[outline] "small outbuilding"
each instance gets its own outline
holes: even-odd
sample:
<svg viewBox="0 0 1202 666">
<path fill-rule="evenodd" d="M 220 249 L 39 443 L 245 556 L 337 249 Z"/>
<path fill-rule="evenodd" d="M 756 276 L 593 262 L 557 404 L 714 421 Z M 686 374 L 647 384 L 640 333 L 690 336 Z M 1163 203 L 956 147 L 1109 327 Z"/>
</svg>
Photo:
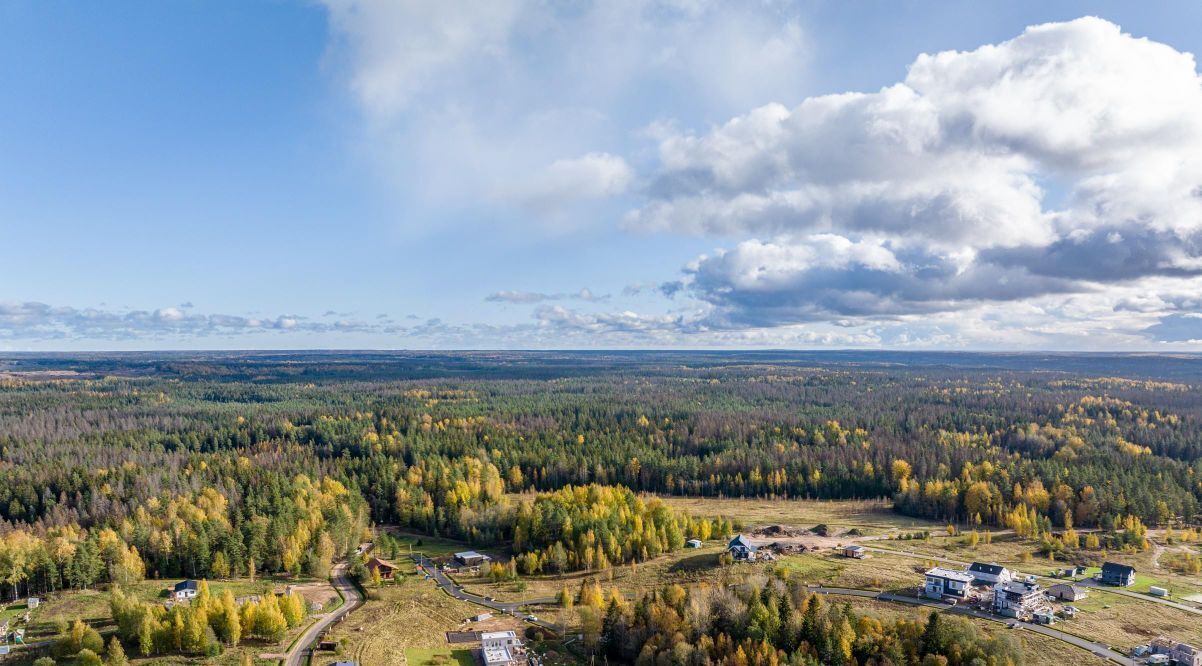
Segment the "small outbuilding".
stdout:
<svg viewBox="0 0 1202 666">
<path fill-rule="evenodd" d="M 701 540 L 697 539 L 691 539 L 686 542 L 687 547 L 690 548 L 697 549 L 701 548 L 703 544 Z"/>
<path fill-rule="evenodd" d="M 842 553 L 844 557 L 856 559 L 863 559 L 866 554 L 866 548 L 859 545 L 849 545 L 844 547 Z"/>
</svg>

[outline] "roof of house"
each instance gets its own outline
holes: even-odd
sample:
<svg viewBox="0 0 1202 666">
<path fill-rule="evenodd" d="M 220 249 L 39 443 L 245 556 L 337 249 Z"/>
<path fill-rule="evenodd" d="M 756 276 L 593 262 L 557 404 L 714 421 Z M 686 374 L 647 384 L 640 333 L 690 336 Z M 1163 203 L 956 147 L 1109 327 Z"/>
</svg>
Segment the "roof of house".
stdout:
<svg viewBox="0 0 1202 666">
<path fill-rule="evenodd" d="M 487 558 L 487 556 L 482 554 L 475 551 L 464 551 L 455 553 L 455 557 L 459 559 L 482 558 Z"/>
<path fill-rule="evenodd" d="M 973 576 L 962 571 L 947 569 L 940 567 L 935 567 L 926 571 L 925 575 L 934 577 L 963 582 L 972 582 Z"/>
<path fill-rule="evenodd" d="M 744 547 L 750 550 L 755 550 L 758 548 L 753 544 L 743 535 L 739 534 L 728 543 L 728 548 L 732 548 L 738 546 Z"/>
<path fill-rule="evenodd" d="M 1080 594 L 1086 592 L 1085 588 L 1081 586 L 1069 583 L 1057 583 L 1049 587 L 1049 592 L 1056 590 L 1065 589 L 1071 590 L 1076 594 Z"/>
<path fill-rule="evenodd" d="M 858 552 L 865 551 L 865 547 L 858 545 L 852 545 L 845 547 L 845 551 L 853 551 Z"/>
<path fill-rule="evenodd" d="M 689 538 L 688 543 L 701 543 L 701 540 L 699 539 L 693 538 L 695 539 L 690 539 Z"/>
<path fill-rule="evenodd" d="M 378 557 L 373 557 L 368 561 L 367 566 L 370 567 L 374 566 L 395 569 L 400 568 L 396 564 Z"/>
<path fill-rule="evenodd" d="M 999 575 L 1006 571 L 1006 568 L 996 563 L 987 563 L 973 562 L 967 570 L 973 573 L 981 573 L 991 575 Z"/>
<path fill-rule="evenodd" d="M 1006 583 L 995 586 L 995 589 L 999 589 L 1006 592 L 1018 594 L 1022 594 L 1037 593 L 1041 591 L 1037 584 L 1024 581 L 1011 581 Z"/>
<path fill-rule="evenodd" d="M 1102 565 L 1102 573 L 1105 574 L 1111 573 L 1126 576 L 1134 574 L 1136 570 L 1131 566 L 1117 563 L 1107 562 Z"/>
<path fill-rule="evenodd" d="M 482 632 L 480 637 L 482 640 L 509 638 L 516 638 L 516 632 L 510 630 L 508 631 Z"/>
<path fill-rule="evenodd" d="M 186 590 L 198 590 L 198 585 L 197 581 L 191 580 L 186 580 L 182 581 L 174 586 L 174 591 L 178 592 Z"/>
</svg>

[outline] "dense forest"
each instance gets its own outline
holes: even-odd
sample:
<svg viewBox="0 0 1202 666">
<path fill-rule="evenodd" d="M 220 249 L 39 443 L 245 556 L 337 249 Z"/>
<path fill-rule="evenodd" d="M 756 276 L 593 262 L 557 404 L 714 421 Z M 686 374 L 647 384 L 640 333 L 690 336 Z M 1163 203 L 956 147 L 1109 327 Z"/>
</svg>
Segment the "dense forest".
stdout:
<svg viewBox="0 0 1202 666">
<path fill-rule="evenodd" d="M 1202 365 L 1195 357 L 926 355 L 626 353 L 302 354 L 213 354 L 0 356 L 0 593 L 7 596 L 165 576 L 220 577 L 261 571 L 321 574 L 359 542 L 371 524 L 394 524 L 483 545 L 510 545 L 523 572 L 602 568 L 678 549 L 686 538 L 727 535 L 733 526 L 720 516 L 688 516 L 672 510 L 648 494 L 814 498 L 894 498 L 898 512 L 968 525 L 1009 526 L 1032 536 L 1071 527 L 1127 528 L 1197 521 L 1202 510 Z"/>
</svg>

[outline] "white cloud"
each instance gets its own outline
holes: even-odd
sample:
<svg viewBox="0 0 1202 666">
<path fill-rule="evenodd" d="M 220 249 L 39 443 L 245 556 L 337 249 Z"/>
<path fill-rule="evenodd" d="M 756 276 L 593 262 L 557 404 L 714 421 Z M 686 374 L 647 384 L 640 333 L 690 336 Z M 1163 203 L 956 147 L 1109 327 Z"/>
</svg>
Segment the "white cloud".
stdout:
<svg viewBox="0 0 1202 666">
<path fill-rule="evenodd" d="M 572 202 L 622 194 L 633 176 L 625 158 L 638 141 L 630 129 L 685 112 L 703 117 L 723 117 L 744 108 L 795 94 L 808 64 L 808 42 L 793 7 L 777 0 L 727 2 L 659 0 L 620 2 L 543 3 L 536 0 L 502 0 L 484 3 L 375 0 L 323 0 L 330 16 L 330 59 L 366 118 L 364 136 L 383 173 L 397 184 L 407 208 L 420 204 L 441 210 L 515 204 L 529 211 L 555 214 Z"/>
<path fill-rule="evenodd" d="M 623 158 L 606 153 L 590 153 L 577 158 L 557 160 L 541 171 L 529 182 L 523 184 L 509 195 L 524 206 L 537 211 L 546 212 L 557 211 L 574 204 L 621 194 L 625 192 L 633 176 L 631 168 Z"/>
<path fill-rule="evenodd" d="M 1091 293 L 1118 294 L 1120 286 L 1162 278 L 1189 279 L 1202 272 L 1202 88 L 1193 57 L 1165 45 L 1123 34 L 1118 27 L 1095 17 L 1031 27 L 1013 40 L 968 51 L 918 56 L 904 81 L 875 92 L 812 97 L 791 108 L 776 104 L 759 107 L 703 134 L 665 132 L 658 141 L 659 166 L 647 189 L 647 202 L 627 215 L 626 225 L 637 229 L 755 238 L 686 267 L 685 291 L 714 307 L 710 321 L 721 326 L 775 325 L 849 317 L 895 317 L 967 310 L 982 304 Z"/>
</svg>

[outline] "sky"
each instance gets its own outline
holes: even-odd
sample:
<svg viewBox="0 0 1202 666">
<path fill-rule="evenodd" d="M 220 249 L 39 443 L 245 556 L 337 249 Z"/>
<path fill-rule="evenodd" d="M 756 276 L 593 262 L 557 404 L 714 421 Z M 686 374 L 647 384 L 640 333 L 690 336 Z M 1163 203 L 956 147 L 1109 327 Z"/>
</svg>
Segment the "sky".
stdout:
<svg viewBox="0 0 1202 666">
<path fill-rule="evenodd" d="M 699 348 L 1202 351 L 1202 80 L 1193 54 L 1202 50 L 1202 4 L 1194 2 L 828 2 L 668 0 L 311 1 L 115 3 L 0 0 L 0 350 L 250 349 Z"/>
</svg>

